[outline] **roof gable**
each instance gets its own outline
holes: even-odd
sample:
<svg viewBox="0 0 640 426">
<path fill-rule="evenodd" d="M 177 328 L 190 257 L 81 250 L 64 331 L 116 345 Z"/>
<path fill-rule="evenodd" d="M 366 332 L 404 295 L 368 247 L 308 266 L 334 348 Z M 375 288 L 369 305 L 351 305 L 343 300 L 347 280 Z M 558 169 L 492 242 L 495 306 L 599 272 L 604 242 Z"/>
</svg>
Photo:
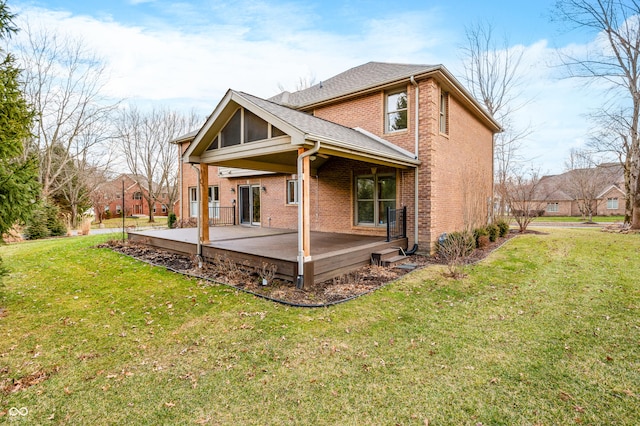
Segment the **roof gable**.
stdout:
<svg viewBox="0 0 640 426">
<path fill-rule="evenodd" d="M 316 142 L 321 142 L 325 151 L 335 155 L 342 153 L 365 159 L 381 161 L 406 167 L 416 165 L 420 163 L 412 153 L 365 132 L 352 129 L 246 93 L 229 90 L 207 121 L 197 134 L 183 156 L 185 162 L 202 162 L 201 155 L 211 164 L 226 165 L 238 167 L 237 163 L 240 159 L 274 154 L 277 150 L 281 155 L 284 151 L 289 152 L 289 162 L 297 156 L 297 151 L 300 146 L 311 145 Z M 238 108 L 244 108 L 284 132 L 287 136 L 271 140 L 245 143 L 231 147 L 226 147 L 211 151 L 206 151 L 210 144 L 218 135 L 232 116 L 237 112 Z"/>
</svg>

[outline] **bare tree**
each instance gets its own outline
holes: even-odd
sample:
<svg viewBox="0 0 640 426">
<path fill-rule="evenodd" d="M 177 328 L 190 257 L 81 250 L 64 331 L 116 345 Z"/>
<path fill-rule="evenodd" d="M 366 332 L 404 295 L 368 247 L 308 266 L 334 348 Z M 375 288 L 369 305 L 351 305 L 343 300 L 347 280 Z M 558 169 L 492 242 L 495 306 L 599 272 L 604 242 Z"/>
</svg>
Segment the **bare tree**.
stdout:
<svg viewBox="0 0 640 426">
<path fill-rule="evenodd" d="M 506 37 L 500 46 L 496 42 L 492 25 L 485 23 L 479 23 L 466 29 L 467 44 L 463 49 L 464 74 L 463 79 L 472 94 L 503 127 L 503 132 L 494 136 L 494 173 L 495 189 L 499 197 L 499 214 L 504 216 L 506 208 L 506 182 L 521 160 L 521 142 L 532 132 L 529 127 L 518 129 L 513 120 L 513 113 L 526 104 L 527 100 L 523 99 L 521 88 L 523 84 L 521 69 L 523 50 L 519 48 L 511 48 Z"/>
<path fill-rule="evenodd" d="M 77 177 L 69 172 L 69 164 L 78 164 L 91 156 L 92 150 L 103 143 L 109 137 L 102 124 L 108 121 L 117 104 L 105 98 L 102 93 L 105 85 L 105 67 L 103 62 L 87 49 L 79 39 L 73 39 L 45 30 L 35 31 L 31 28 L 27 28 L 27 39 L 20 47 L 23 77 L 25 84 L 25 95 L 36 112 L 35 126 L 32 132 L 33 136 L 26 151 L 29 154 L 36 154 L 39 159 L 40 180 L 43 197 L 48 198 Z M 93 130 L 100 129 L 100 133 L 88 134 Z"/>
<path fill-rule="evenodd" d="M 589 147 L 596 152 L 614 156 L 622 168 L 624 179 L 625 203 L 625 223 L 631 223 L 634 202 L 636 194 L 632 190 L 632 185 L 638 178 L 637 174 L 639 170 L 633 166 L 639 154 L 638 149 L 638 145 L 633 146 L 630 136 L 630 131 L 631 121 L 627 111 L 624 109 L 604 109 L 591 115 L 596 127 L 589 142 Z"/>
<path fill-rule="evenodd" d="M 110 180 L 107 171 L 103 169 L 96 168 L 91 175 L 89 182 L 90 184 L 89 198 L 97 221 L 101 223 L 104 218 L 107 207 L 121 195 L 120 188 L 117 188 L 114 181 Z"/>
<path fill-rule="evenodd" d="M 570 27 L 592 32 L 596 37 L 595 43 L 590 43 L 588 53 L 581 55 L 575 55 L 565 52 L 561 54 L 562 62 L 569 77 L 585 78 L 589 81 L 601 80 L 609 86 L 611 97 L 610 102 L 629 110 L 625 113 L 629 120 L 625 125 L 628 134 L 622 139 L 617 140 L 622 143 L 628 143 L 629 147 L 626 151 L 631 157 L 625 159 L 622 163 L 629 163 L 630 169 L 632 200 L 631 228 L 640 230 L 640 159 L 638 155 L 640 143 L 638 132 L 640 108 L 640 3 L 634 0 L 560 0 L 556 4 L 556 17 Z"/>
<path fill-rule="evenodd" d="M 612 169 L 608 167 L 598 166 L 599 162 L 590 151 L 582 149 L 572 149 L 568 158 L 565 164 L 566 172 L 563 180 L 560 184 L 563 191 L 571 197 L 575 201 L 582 216 L 590 222 L 597 211 L 598 206 L 602 200 L 598 198 L 603 189 L 612 182 L 613 176 Z"/>
<path fill-rule="evenodd" d="M 506 202 L 510 212 L 519 226 L 519 232 L 524 233 L 527 229 L 530 223 L 544 211 L 548 192 L 541 180 L 540 173 L 537 169 L 532 168 L 528 170 L 521 169 L 511 174 L 505 183 L 505 190 Z"/>
<path fill-rule="evenodd" d="M 178 182 L 178 174 L 179 166 L 175 146 L 169 142 L 197 127 L 200 121 L 193 112 L 189 115 L 185 115 L 163 108 L 155 108 L 148 112 L 143 112 L 134 106 L 123 110 L 117 124 L 119 149 L 125 159 L 129 170 L 139 186 L 143 189 L 142 193 L 149 207 L 149 222 L 154 222 L 153 206 L 159 200 L 167 200 L 169 213 L 173 211 L 173 206 L 179 197 Z"/>
</svg>

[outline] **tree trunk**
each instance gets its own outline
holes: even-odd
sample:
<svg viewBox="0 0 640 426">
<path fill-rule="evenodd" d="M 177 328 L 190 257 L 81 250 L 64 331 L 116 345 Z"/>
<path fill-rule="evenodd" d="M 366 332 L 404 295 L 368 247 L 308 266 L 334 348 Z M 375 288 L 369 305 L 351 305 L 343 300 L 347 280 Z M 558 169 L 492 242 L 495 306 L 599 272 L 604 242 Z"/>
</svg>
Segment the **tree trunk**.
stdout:
<svg viewBox="0 0 640 426">
<path fill-rule="evenodd" d="M 73 229 L 76 229 L 78 225 L 77 205 L 75 204 L 71 204 L 70 209 L 71 207 L 71 224 Z"/>
<path fill-rule="evenodd" d="M 147 200 L 149 211 L 149 223 L 155 223 L 153 210 L 154 204 L 155 204 L 153 199 L 150 196 Z"/>
</svg>

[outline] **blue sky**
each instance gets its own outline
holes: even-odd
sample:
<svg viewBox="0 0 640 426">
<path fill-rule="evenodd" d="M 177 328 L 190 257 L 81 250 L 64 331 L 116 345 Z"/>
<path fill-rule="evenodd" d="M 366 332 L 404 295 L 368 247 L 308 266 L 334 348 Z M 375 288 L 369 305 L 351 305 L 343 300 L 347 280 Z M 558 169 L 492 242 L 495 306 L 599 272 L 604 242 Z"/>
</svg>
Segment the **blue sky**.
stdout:
<svg viewBox="0 0 640 426">
<path fill-rule="evenodd" d="M 580 47 L 592 41 L 594 35 L 575 32 L 563 32 L 560 24 L 551 22 L 554 0 L 516 1 L 439 0 L 423 1 L 344 1 L 322 0 L 307 1 L 119 0 L 99 1 L 77 0 L 9 0 L 9 8 L 19 14 L 19 24 L 55 29 L 82 40 L 105 60 L 109 73 L 106 95 L 145 105 L 155 104 L 185 110 L 194 109 L 203 115 L 209 114 L 229 87 L 265 97 L 278 93 L 280 86 L 292 90 L 300 77 L 326 79 L 342 71 L 369 61 L 433 64 L 442 63 L 456 75 L 462 73 L 460 48 L 465 40 L 464 27 L 479 21 L 490 21 L 498 35 L 507 37 L 511 46 L 524 50 L 523 69 L 526 85 L 522 96 L 529 101 L 515 119 L 522 126 L 531 125 L 533 132 L 524 144 L 523 154 L 545 172 L 560 173 L 570 148 L 584 145 L 590 123 L 584 115 L 597 106 L 597 98 L 575 82 L 561 79 L 558 69 L 548 66 L 556 60 L 555 48 Z"/>
</svg>

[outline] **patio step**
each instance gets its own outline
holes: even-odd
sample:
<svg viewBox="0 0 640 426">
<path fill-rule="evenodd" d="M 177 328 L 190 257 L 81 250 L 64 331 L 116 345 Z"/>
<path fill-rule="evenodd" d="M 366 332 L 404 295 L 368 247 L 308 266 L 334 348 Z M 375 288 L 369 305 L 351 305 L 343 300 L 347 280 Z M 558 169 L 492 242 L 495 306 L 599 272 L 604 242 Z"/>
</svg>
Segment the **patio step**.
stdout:
<svg viewBox="0 0 640 426">
<path fill-rule="evenodd" d="M 403 255 L 396 255 L 396 256 L 386 259 L 381 262 L 381 266 L 388 267 L 394 267 L 402 264 L 407 262 L 409 259 L 407 256 Z"/>
<path fill-rule="evenodd" d="M 396 264 L 404 263 L 403 260 L 408 259 L 405 255 L 401 254 L 401 251 L 397 248 L 389 248 L 374 252 L 373 252 L 371 256 L 371 260 L 372 264 L 384 266 L 388 267 L 398 265 Z"/>
</svg>

